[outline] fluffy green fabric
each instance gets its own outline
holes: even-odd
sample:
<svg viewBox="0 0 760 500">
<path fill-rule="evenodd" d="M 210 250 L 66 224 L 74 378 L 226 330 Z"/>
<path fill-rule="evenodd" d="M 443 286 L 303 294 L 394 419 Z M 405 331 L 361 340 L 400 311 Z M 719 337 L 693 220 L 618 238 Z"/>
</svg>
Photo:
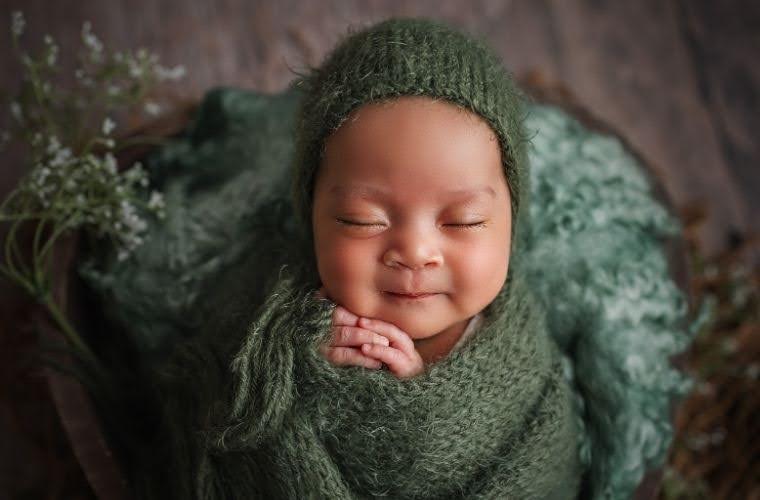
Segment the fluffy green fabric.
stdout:
<svg viewBox="0 0 760 500">
<path fill-rule="evenodd" d="M 678 220 L 652 196 L 652 180 L 617 138 L 591 132 L 574 119 L 552 106 L 533 105 L 525 126 L 535 133 L 529 153 L 533 188 L 531 206 L 532 235 L 525 268 L 534 291 L 547 306 L 547 324 L 564 352 L 571 358 L 579 392 L 583 399 L 588 438 L 582 452 L 591 465 L 589 473 L 592 498 L 629 498 L 647 469 L 663 466 L 672 437 L 671 404 L 691 388 L 691 381 L 672 367 L 668 359 L 684 350 L 709 316 L 709 303 L 703 304 L 696 319 L 689 325 L 686 296 L 671 279 L 663 244 L 682 232 Z"/>
<path fill-rule="evenodd" d="M 669 277 L 661 241 L 679 232 L 678 224 L 652 196 L 649 183 L 635 159 L 614 138 L 592 133 L 557 108 L 531 105 L 527 125 L 534 136 L 530 150 L 532 235 L 525 266 L 530 287 L 547 307 L 546 324 L 568 358 L 564 368 L 575 377 L 588 431 L 582 457 L 591 465 L 585 497 L 594 498 L 628 498 L 647 468 L 662 464 L 671 439 L 669 404 L 689 387 L 686 380 L 668 365 L 668 358 L 684 349 L 701 320 L 688 329 L 684 297 Z M 150 222 L 149 237 L 131 261 L 119 262 L 108 252 L 97 254 L 81 268 L 82 273 L 98 295 L 111 324 L 120 326 L 139 348 L 146 363 L 158 364 L 172 347 L 200 337 L 204 318 L 226 306 L 228 324 L 249 322 L 279 276 L 276 271 L 284 264 L 301 261 L 286 243 L 296 236 L 295 222 L 288 191 L 293 148 L 292 136 L 298 95 L 294 88 L 274 96 L 234 89 L 216 89 L 207 93 L 196 117 L 182 137 L 170 142 L 148 160 L 153 186 L 167 192 L 167 220 Z M 145 394 L 156 383 L 132 366 L 124 367 L 124 412 L 149 422 L 140 429 L 111 429 L 112 442 L 125 442 L 143 453 L 119 451 L 135 484 L 151 469 L 159 479 L 151 483 L 154 493 L 173 483 L 176 476 L 166 465 L 171 457 L 191 463 L 198 452 L 185 439 L 198 431 L 189 419 L 153 420 L 158 411 L 203 413 L 202 406 L 190 411 L 182 402 L 207 401 L 219 395 L 202 389 L 218 387 L 240 345 L 237 338 L 227 346 L 220 344 L 213 350 L 192 350 L 196 359 L 163 375 L 175 381 L 170 397 L 160 401 Z M 252 302 L 238 307 L 218 301 L 221 284 L 236 282 Z M 203 384 L 191 385 L 201 365 Z M 212 453 L 207 455 L 212 465 L 219 459 Z M 229 458 L 230 476 L 237 462 Z"/>
<path fill-rule="evenodd" d="M 483 326 L 462 348 L 418 376 L 402 381 L 386 371 L 332 366 L 317 351 L 318 345 L 329 340 L 334 303 L 314 298 L 315 284 L 286 270 L 257 313 L 246 312 L 247 298 L 244 293 L 219 316 L 235 319 L 209 321 L 215 327 L 213 337 L 181 347 L 159 379 L 162 400 L 168 403 L 169 434 L 177 440 L 164 454 L 150 451 L 157 463 L 144 464 L 136 478 L 139 498 L 377 498 L 510 498 L 529 499 L 576 498 L 582 472 L 578 449 L 580 435 L 571 392 L 564 375 L 560 354 L 545 328 L 544 313 L 519 274 L 512 274 L 502 293 L 485 309 Z"/>
</svg>

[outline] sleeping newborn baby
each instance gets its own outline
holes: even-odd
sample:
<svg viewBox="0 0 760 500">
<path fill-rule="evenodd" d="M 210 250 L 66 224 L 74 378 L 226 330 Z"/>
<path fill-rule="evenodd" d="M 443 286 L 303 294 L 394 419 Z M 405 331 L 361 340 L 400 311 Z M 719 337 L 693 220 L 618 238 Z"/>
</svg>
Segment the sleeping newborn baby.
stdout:
<svg viewBox="0 0 760 500">
<path fill-rule="evenodd" d="M 312 222 L 319 275 L 322 281 L 320 293 L 338 304 L 333 315 L 334 340 L 321 351 L 335 365 L 356 365 L 376 369 L 384 364 L 397 377 L 404 378 L 420 374 L 425 367 L 446 355 L 476 329 L 480 311 L 494 299 L 507 278 L 511 232 L 510 189 L 504 172 L 498 138 L 491 128 L 480 116 L 449 101 L 425 96 L 405 96 L 362 105 L 326 140 L 324 157 L 316 176 Z"/>
</svg>

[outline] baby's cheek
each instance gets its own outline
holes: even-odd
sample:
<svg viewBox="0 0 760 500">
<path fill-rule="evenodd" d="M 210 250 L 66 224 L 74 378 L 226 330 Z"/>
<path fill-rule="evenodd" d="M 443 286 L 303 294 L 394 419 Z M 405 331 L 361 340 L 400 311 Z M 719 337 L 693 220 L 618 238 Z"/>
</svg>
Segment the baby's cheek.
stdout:
<svg viewBox="0 0 760 500">
<path fill-rule="evenodd" d="M 320 276 L 323 284 L 335 301 L 357 314 L 367 310 L 369 306 L 366 288 L 372 285 L 372 272 L 371 263 L 375 261 L 364 246 L 349 241 L 345 242 L 335 243 L 328 247 L 324 248 L 324 252 L 319 258 Z"/>
<path fill-rule="evenodd" d="M 507 275 L 509 256 L 508 248 L 496 242 L 474 246 L 459 255 L 452 265 L 454 272 L 456 297 L 467 313 L 481 309 L 491 302 L 502 287 Z"/>
</svg>

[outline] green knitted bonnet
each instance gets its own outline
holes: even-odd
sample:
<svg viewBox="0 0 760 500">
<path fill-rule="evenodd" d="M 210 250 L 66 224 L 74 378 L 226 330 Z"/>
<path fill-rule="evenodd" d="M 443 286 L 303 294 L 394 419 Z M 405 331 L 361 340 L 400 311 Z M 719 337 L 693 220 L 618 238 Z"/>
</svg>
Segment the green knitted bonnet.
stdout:
<svg viewBox="0 0 760 500">
<path fill-rule="evenodd" d="M 391 18 L 359 31 L 351 29 L 320 66 L 301 76 L 293 85 L 304 91 L 296 117 L 296 148 L 292 192 L 295 213 L 306 239 L 312 243 L 311 216 L 316 173 L 322 160 L 326 138 L 338 128 L 353 110 L 366 103 L 408 95 L 442 98 L 477 114 L 489 124 L 498 137 L 503 165 L 511 196 L 512 230 L 512 251 L 516 249 L 516 227 L 524 233 L 527 222 L 527 202 L 529 177 L 523 125 L 523 96 L 498 57 L 483 40 L 465 34 L 441 22 L 422 18 Z"/>
</svg>

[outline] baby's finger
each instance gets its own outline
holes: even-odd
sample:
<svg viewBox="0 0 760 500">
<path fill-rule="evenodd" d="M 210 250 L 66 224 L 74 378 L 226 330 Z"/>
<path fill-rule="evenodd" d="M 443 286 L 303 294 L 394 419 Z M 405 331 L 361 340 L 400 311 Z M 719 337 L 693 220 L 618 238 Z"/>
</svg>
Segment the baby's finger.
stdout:
<svg viewBox="0 0 760 500">
<path fill-rule="evenodd" d="M 411 338 L 403 331 L 394 325 L 390 323 L 380 320 L 362 317 L 359 322 L 359 326 L 380 334 L 386 337 L 390 340 L 392 346 L 396 347 L 406 352 L 410 352 L 414 350 L 414 344 Z"/>
<path fill-rule="evenodd" d="M 359 346 L 363 344 L 377 344 L 389 346 L 389 339 L 379 334 L 363 328 L 348 326 L 336 326 L 334 329 L 332 345 L 336 347 L 345 346 Z"/>
<path fill-rule="evenodd" d="M 334 308 L 333 314 L 333 325 L 338 325 L 357 326 L 357 324 L 359 317 L 344 307 L 339 305 Z"/>
<path fill-rule="evenodd" d="M 357 348 L 343 347 L 326 348 L 322 353 L 328 361 L 337 366 L 363 366 L 367 368 L 380 369 L 383 362 L 371 358 L 362 354 L 361 350 Z"/>
<path fill-rule="evenodd" d="M 385 363 L 391 371 L 396 372 L 400 371 L 404 369 L 404 364 L 408 362 L 406 355 L 400 350 L 395 348 L 379 345 L 365 344 L 361 346 L 361 352 L 365 355 Z"/>
</svg>

